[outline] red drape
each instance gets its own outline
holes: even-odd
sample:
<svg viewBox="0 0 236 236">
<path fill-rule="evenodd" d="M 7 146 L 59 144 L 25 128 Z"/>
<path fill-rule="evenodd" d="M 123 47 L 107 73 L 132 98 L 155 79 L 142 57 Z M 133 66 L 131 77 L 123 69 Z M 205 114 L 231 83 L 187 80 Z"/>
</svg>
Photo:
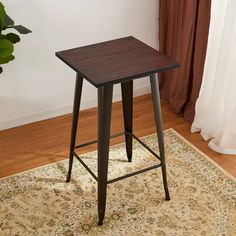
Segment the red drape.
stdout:
<svg viewBox="0 0 236 236">
<path fill-rule="evenodd" d="M 160 90 L 161 98 L 168 100 L 173 111 L 178 114 L 182 113 L 188 122 L 192 122 L 195 114 L 195 104 L 198 97 L 201 85 L 205 59 L 209 27 L 210 18 L 211 0 L 159 0 L 159 50 L 173 58 L 181 64 L 180 68 L 169 72 L 163 73 L 159 75 L 160 81 Z"/>
</svg>

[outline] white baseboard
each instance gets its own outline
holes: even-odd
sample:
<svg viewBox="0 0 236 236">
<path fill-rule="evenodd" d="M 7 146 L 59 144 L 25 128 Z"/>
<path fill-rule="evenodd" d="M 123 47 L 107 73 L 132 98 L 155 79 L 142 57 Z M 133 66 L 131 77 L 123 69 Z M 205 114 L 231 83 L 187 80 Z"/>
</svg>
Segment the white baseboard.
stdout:
<svg viewBox="0 0 236 236">
<path fill-rule="evenodd" d="M 0 121 L 0 130 L 4 130 L 35 122 L 40 121 L 47 119 L 52 118 L 59 116 L 68 114 L 72 112 L 72 104 L 68 104 L 62 106 L 53 108 L 49 110 L 44 110 L 37 112 L 28 114 L 24 116 L 14 118 L 14 119 L 4 121 Z M 146 86 L 144 87 L 140 87 L 134 88 L 134 96 L 139 96 L 150 93 L 150 86 Z M 82 110 L 90 108 L 95 107 L 97 103 L 97 99 L 92 99 L 94 100 L 82 101 L 81 108 Z M 113 102 L 121 100 L 121 93 L 115 93 L 113 96 Z"/>
</svg>

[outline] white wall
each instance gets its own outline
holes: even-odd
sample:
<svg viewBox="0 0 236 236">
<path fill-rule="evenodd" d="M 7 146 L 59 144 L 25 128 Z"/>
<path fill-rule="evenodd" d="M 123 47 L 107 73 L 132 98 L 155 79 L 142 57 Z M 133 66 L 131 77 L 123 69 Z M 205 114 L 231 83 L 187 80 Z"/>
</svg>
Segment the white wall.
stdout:
<svg viewBox="0 0 236 236">
<path fill-rule="evenodd" d="M 90 44 L 130 35 L 134 36 L 155 48 L 157 44 L 157 0 L 39 0 L 2 0 L 9 15 L 14 19 L 17 24 L 22 24 L 31 29 L 34 33 L 28 35 L 22 36 L 22 40 L 15 48 L 15 52 L 16 60 L 8 64 L 3 66 L 4 72 L 0 76 L 0 130 L 6 129 L 12 127 L 72 112 L 72 105 L 75 77 L 75 72 L 55 57 L 55 52 L 61 50 Z M 82 109 L 90 107 L 96 106 L 96 89 L 85 81 L 84 85 L 82 99 Z M 149 81 L 145 79 L 135 81 L 135 94 L 140 95 L 149 92 Z M 115 86 L 114 95 L 115 100 L 120 99 L 120 86 Z"/>
</svg>

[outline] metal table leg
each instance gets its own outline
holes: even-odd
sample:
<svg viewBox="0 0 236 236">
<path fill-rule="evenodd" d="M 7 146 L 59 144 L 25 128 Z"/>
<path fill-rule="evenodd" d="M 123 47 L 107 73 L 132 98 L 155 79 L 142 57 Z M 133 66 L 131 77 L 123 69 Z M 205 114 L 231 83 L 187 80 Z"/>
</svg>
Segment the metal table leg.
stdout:
<svg viewBox="0 0 236 236">
<path fill-rule="evenodd" d="M 157 75 L 155 74 L 154 74 L 150 76 L 150 80 L 152 93 L 153 104 L 155 117 L 155 120 L 157 132 L 159 147 L 161 161 L 161 165 L 162 171 L 163 181 L 166 198 L 166 200 L 170 200 L 169 189 L 168 191 L 167 175 L 166 168 L 165 155 L 164 142 L 162 124 L 162 118 L 160 100 L 159 87 Z"/>
<path fill-rule="evenodd" d="M 128 160 L 130 163 L 132 160 L 132 135 L 133 129 L 132 131 L 133 121 L 133 82 L 132 80 L 130 81 L 121 83 L 122 94 L 123 110 L 124 121 L 125 129 L 125 135 L 126 149 Z"/>
<path fill-rule="evenodd" d="M 99 220 L 98 224 L 102 226 L 103 222 L 105 213 L 106 202 L 107 182 L 108 161 L 109 155 L 110 132 L 111 116 L 112 105 L 112 101 L 113 85 L 107 85 L 98 89 L 98 212 Z"/>
<path fill-rule="evenodd" d="M 70 182 L 71 178 L 71 174 L 73 162 L 74 153 L 76 137 L 78 120 L 79 116 L 80 105 L 81 99 L 82 88 L 83 82 L 83 78 L 78 74 L 77 73 L 76 80 L 74 96 L 73 114 L 73 118 L 71 132 L 70 152 L 69 155 L 69 167 L 66 182 Z"/>
</svg>

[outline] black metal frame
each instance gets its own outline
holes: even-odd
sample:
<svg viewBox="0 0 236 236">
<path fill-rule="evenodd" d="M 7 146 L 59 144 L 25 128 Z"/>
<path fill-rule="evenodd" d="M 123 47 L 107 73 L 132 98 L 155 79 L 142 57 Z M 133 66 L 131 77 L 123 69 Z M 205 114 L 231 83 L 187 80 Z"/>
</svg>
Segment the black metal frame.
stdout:
<svg viewBox="0 0 236 236">
<path fill-rule="evenodd" d="M 99 219 L 98 224 L 102 226 L 104 218 L 106 205 L 106 200 L 107 184 L 109 184 L 124 179 L 153 169 L 161 167 L 162 171 L 163 182 L 166 198 L 166 200 L 170 200 L 169 190 L 168 189 L 165 156 L 164 141 L 163 137 L 162 120 L 158 80 L 156 74 L 150 75 L 150 80 L 152 93 L 156 127 L 158 139 L 159 151 L 160 156 L 158 155 L 136 136 L 133 133 L 133 81 L 121 82 L 124 120 L 125 132 L 120 132 L 110 136 L 111 115 L 112 107 L 112 101 L 113 85 L 108 85 L 98 88 L 98 140 L 91 141 L 83 144 L 75 145 L 81 99 L 83 79 L 78 73 L 76 79 L 74 98 L 73 115 L 71 134 L 71 139 L 69 159 L 69 167 L 66 182 L 70 182 L 71 178 L 71 174 L 74 155 L 97 182 L 98 206 L 98 217 Z M 129 163 L 132 161 L 132 140 L 134 138 L 141 144 L 160 161 L 160 163 L 113 179 L 107 181 L 110 139 L 121 135 L 125 135 L 126 150 Z M 98 143 L 97 171 L 98 175 L 96 176 L 75 151 L 75 149 L 92 144 L 94 143 Z"/>
<path fill-rule="evenodd" d="M 136 171 L 130 173 L 113 179 L 107 181 L 106 183 L 108 184 L 113 183 L 126 178 L 142 173 L 153 169 L 158 168 L 162 166 L 161 159 L 158 154 L 157 154 L 152 150 L 142 141 L 135 135 L 133 133 L 125 132 L 120 132 L 110 136 L 110 139 L 113 138 L 123 135 L 130 135 L 135 139 L 152 154 L 159 160 L 160 160 L 160 163 L 143 169 Z M 91 175 L 96 181 L 98 181 L 98 177 L 96 175 L 85 163 L 78 154 L 75 151 L 73 152 L 76 158 L 84 167 Z M 94 140 L 92 141 L 80 144 L 76 146 L 75 146 L 74 150 L 79 148 L 93 144 L 98 142 L 98 140 Z"/>
</svg>

